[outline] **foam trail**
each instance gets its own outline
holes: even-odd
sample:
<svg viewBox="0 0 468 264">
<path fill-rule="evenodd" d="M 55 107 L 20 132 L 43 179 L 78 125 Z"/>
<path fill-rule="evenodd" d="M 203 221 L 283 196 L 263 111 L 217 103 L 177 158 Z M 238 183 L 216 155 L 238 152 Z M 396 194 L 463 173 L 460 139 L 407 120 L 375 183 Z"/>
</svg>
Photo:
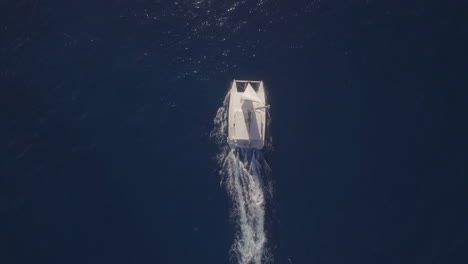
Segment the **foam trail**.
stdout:
<svg viewBox="0 0 468 264">
<path fill-rule="evenodd" d="M 214 121 L 215 125 L 211 135 L 217 142 L 220 148 L 217 159 L 221 168 L 222 184 L 224 184 L 233 203 L 233 217 L 235 221 L 237 231 L 234 243 L 232 247 L 232 251 L 239 264 L 259 264 L 271 261 L 266 249 L 266 245 L 267 239 L 264 225 L 265 215 L 265 204 L 264 185 L 263 180 L 266 176 L 265 169 L 269 168 L 260 150 L 253 149 L 243 149 L 231 150 L 227 144 L 226 140 L 227 134 L 227 108 L 228 96 L 226 96 L 223 106 L 219 108 Z"/>
</svg>

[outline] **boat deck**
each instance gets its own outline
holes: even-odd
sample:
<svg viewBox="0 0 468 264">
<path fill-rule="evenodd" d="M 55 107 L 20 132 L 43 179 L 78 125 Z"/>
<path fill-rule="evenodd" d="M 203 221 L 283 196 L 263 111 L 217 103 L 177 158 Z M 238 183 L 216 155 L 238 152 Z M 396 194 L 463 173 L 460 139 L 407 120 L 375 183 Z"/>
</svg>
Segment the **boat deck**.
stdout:
<svg viewBox="0 0 468 264">
<path fill-rule="evenodd" d="M 238 93 L 234 83 L 231 91 L 231 95 L 229 109 L 229 131 L 228 142 L 231 148 L 239 147 L 240 148 L 255 148 L 259 149 L 263 148 L 264 144 L 265 114 L 265 109 L 254 110 L 255 107 L 262 107 L 261 103 L 249 101 L 244 101 L 242 104 L 240 97 L 243 93 Z M 259 90 L 259 95 L 260 99 L 264 100 L 263 86 L 261 91 Z"/>
</svg>

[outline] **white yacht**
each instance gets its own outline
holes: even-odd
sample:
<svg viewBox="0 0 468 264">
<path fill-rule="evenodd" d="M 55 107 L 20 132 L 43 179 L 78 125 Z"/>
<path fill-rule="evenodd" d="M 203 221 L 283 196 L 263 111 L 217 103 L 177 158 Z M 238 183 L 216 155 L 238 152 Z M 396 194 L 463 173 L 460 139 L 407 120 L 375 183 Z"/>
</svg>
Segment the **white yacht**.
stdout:
<svg viewBox="0 0 468 264">
<path fill-rule="evenodd" d="M 231 87 L 230 93 L 228 119 L 228 136 L 227 140 L 229 145 L 232 149 L 239 148 L 251 148 L 262 149 L 264 145 L 266 120 L 266 110 L 269 106 L 265 103 L 265 93 L 263 83 L 264 82 L 260 81 L 234 80 Z"/>
</svg>

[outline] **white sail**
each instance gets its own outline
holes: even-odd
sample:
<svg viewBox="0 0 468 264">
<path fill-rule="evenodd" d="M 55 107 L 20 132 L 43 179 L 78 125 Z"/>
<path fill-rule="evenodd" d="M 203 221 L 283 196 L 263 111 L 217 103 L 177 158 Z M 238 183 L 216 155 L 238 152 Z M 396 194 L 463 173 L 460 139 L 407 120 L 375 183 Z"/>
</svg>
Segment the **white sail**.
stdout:
<svg viewBox="0 0 468 264">
<path fill-rule="evenodd" d="M 246 90 L 242 93 L 241 98 L 241 102 L 246 101 L 251 101 L 260 103 L 264 104 L 263 103 L 257 94 L 249 83 L 247 86 Z"/>
</svg>

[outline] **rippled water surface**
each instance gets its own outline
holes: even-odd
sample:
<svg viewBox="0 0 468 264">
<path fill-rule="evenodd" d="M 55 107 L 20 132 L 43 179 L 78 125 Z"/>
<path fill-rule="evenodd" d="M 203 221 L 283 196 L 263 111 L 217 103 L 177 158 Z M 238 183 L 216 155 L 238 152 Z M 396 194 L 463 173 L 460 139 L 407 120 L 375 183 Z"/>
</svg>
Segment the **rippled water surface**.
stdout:
<svg viewBox="0 0 468 264">
<path fill-rule="evenodd" d="M 275 1 L 271 0 L 218 1 L 212 0 L 178 1 L 114 0 L 110 1 L 0 0 L 0 220 L 0 263 L 237 263 L 239 259 L 233 250 L 243 251 L 258 262 L 269 260 L 279 263 L 467 263 L 466 165 L 467 161 L 466 94 L 465 90 L 467 30 L 463 5 L 432 1 L 387 2 L 368 0 Z M 265 224 L 239 227 L 233 205 L 219 174 L 219 141 L 210 138 L 213 121 L 233 78 L 264 81 L 269 100 L 271 147 L 261 158 L 271 166 L 264 196 L 252 195 L 262 205 L 250 208 Z M 258 234 L 252 244 L 232 244 L 254 229 L 259 234 L 266 230 L 266 240 Z M 249 255 L 249 248 L 267 249 L 268 258 Z M 247 184 L 255 194 L 261 193 L 253 181 Z M 245 173 L 235 179 L 253 180 Z"/>
</svg>

